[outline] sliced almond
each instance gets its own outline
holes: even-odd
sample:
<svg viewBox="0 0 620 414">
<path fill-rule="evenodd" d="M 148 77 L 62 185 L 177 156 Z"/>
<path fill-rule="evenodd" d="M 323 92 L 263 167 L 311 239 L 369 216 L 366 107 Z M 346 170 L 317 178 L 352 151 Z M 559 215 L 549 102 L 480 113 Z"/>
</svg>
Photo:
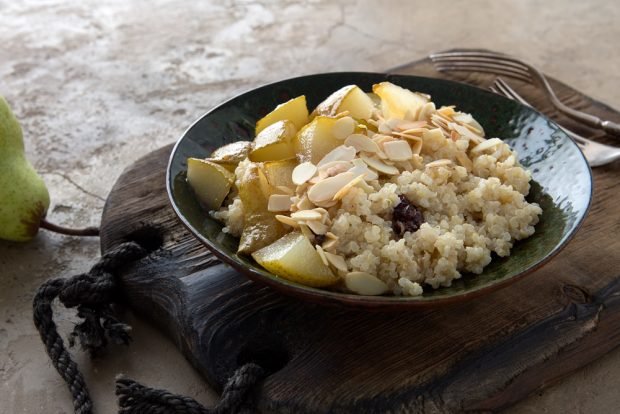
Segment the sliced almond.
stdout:
<svg viewBox="0 0 620 414">
<path fill-rule="evenodd" d="M 353 134 L 346 138 L 344 143 L 345 145 L 354 147 L 357 151 L 363 151 L 373 153 L 379 151 L 378 145 L 365 135 L 359 134 Z"/>
<path fill-rule="evenodd" d="M 374 171 L 368 168 L 368 165 L 361 160 L 359 161 L 363 164 L 361 165 L 355 165 L 350 169 L 348 171 L 353 173 L 357 176 L 362 175 L 364 179 L 369 181 L 378 179 L 378 174 Z"/>
<path fill-rule="evenodd" d="M 319 203 L 332 200 L 335 194 L 348 183 L 356 177 L 352 172 L 344 172 L 333 177 L 330 177 L 323 180 L 314 185 L 308 192 L 308 198 L 317 205 L 325 207 L 324 205 Z"/>
<path fill-rule="evenodd" d="M 387 292 L 389 289 L 386 283 L 371 274 L 364 272 L 351 272 L 345 275 L 345 284 L 348 289 L 360 295 L 380 295 Z"/>
<path fill-rule="evenodd" d="M 329 262 L 332 265 L 338 270 L 339 270 L 343 272 L 348 272 L 348 267 L 345 260 L 342 256 L 334 254 L 328 252 L 324 252 L 324 254 L 326 258 Z"/>
<path fill-rule="evenodd" d="M 305 193 L 299 200 L 296 204 L 296 207 L 300 210 L 311 210 L 315 207 L 313 203 L 309 200 L 307 195 Z"/>
<path fill-rule="evenodd" d="M 313 210 L 301 210 L 291 214 L 291 218 L 297 221 L 319 220 L 323 219 L 320 213 Z"/>
<path fill-rule="evenodd" d="M 423 139 L 420 137 L 408 135 L 405 135 L 404 138 L 406 138 L 411 144 L 411 149 L 413 154 L 420 154 L 423 146 Z"/>
<path fill-rule="evenodd" d="M 436 108 L 434 103 L 432 102 L 428 102 L 422 106 L 418 115 L 418 119 L 423 120 L 427 120 L 436 112 Z"/>
<path fill-rule="evenodd" d="M 426 165 L 427 168 L 431 168 L 436 167 L 451 165 L 452 163 L 452 161 L 448 159 L 438 159 L 440 160 L 436 160 L 427 164 Z"/>
<path fill-rule="evenodd" d="M 484 138 L 480 136 L 473 133 L 472 131 L 465 127 L 456 123 L 449 123 L 448 128 L 454 130 L 460 134 L 460 135 L 469 139 L 476 143 L 480 143 L 484 141 Z"/>
<path fill-rule="evenodd" d="M 401 120 L 395 127 L 394 129 L 402 132 L 406 130 L 415 129 L 419 129 L 424 128 L 427 124 L 426 120 L 416 121 Z"/>
<path fill-rule="evenodd" d="M 325 250 L 329 250 L 333 249 L 337 246 L 338 242 L 338 239 L 330 239 L 323 242 L 322 247 Z"/>
<path fill-rule="evenodd" d="M 288 216 L 282 215 L 275 215 L 276 220 L 277 220 L 284 224 L 288 225 L 292 227 L 297 228 L 299 227 L 299 223 Z"/>
<path fill-rule="evenodd" d="M 485 140 L 474 147 L 471 151 L 472 155 L 473 154 L 479 153 L 485 150 L 493 148 L 501 144 L 503 142 L 498 138 L 490 138 L 492 139 Z"/>
<path fill-rule="evenodd" d="M 334 161 L 326 163 L 319 168 L 319 175 L 322 179 L 339 174 L 348 170 L 351 168 L 352 164 L 350 161 Z"/>
<path fill-rule="evenodd" d="M 324 266 L 329 266 L 329 262 L 321 246 L 317 245 L 316 244 L 315 248 L 324 264 L 326 265 Z"/>
<path fill-rule="evenodd" d="M 305 223 L 315 235 L 316 234 L 322 235 L 328 232 L 328 227 L 324 224 L 319 221 L 313 220 L 309 220 Z"/>
<path fill-rule="evenodd" d="M 344 140 L 350 135 L 354 133 L 357 123 L 352 117 L 346 116 L 335 121 L 333 125 L 331 130 L 332 134 L 335 138 L 340 140 Z"/>
<path fill-rule="evenodd" d="M 316 166 L 320 168 L 323 165 L 333 161 L 351 161 L 355 156 L 357 152 L 355 148 L 343 145 L 342 145 L 335 148 L 323 157 L 323 159 Z"/>
<path fill-rule="evenodd" d="M 365 174 L 360 174 L 351 181 L 348 183 L 343 187 L 333 196 L 333 200 L 341 200 L 347 193 L 350 189 L 360 182 L 364 180 L 364 178 Z"/>
<path fill-rule="evenodd" d="M 378 126 L 378 132 L 384 134 L 389 134 L 393 131 L 392 130 L 387 123 L 388 122 L 380 122 Z"/>
<path fill-rule="evenodd" d="M 271 194 L 269 198 L 268 203 L 268 211 L 274 212 L 285 211 L 289 211 L 292 204 L 290 195 Z"/>
<path fill-rule="evenodd" d="M 335 201 L 330 199 L 330 200 L 323 201 L 315 203 L 318 206 L 326 208 L 330 208 L 336 205 L 340 201 Z"/>
<path fill-rule="evenodd" d="M 396 175 L 400 173 L 397 168 L 393 166 L 389 165 L 382 161 L 374 157 L 370 157 L 364 154 L 361 154 L 361 158 L 368 166 L 381 173 L 389 175 Z"/>
<path fill-rule="evenodd" d="M 467 155 L 463 152 L 459 151 L 460 152 L 456 152 L 456 158 L 463 167 L 469 172 L 473 170 L 473 164 L 472 162 Z"/>
<path fill-rule="evenodd" d="M 276 186 L 276 189 L 284 194 L 288 195 L 290 196 L 295 194 L 294 188 L 293 190 L 292 188 L 285 186 Z"/>
<path fill-rule="evenodd" d="M 457 113 L 454 110 L 454 106 L 452 105 L 450 106 L 443 106 L 437 110 L 438 113 L 446 117 L 451 118 Z"/>
<path fill-rule="evenodd" d="M 415 128 L 411 129 L 405 130 L 401 132 L 393 132 L 392 135 L 401 136 L 399 137 L 417 136 L 421 136 L 424 132 L 428 130 L 428 128 Z"/>
<path fill-rule="evenodd" d="M 292 172 L 292 180 L 295 185 L 299 185 L 303 184 L 312 178 L 316 174 L 317 170 L 316 166 L 310 162 L 303 162 L 295 167 Z"/>
<path fill-rule="evenodd" d="M 409 159 L 412 157 L 413 153 L 409 145 L 406 141 L 398 140 L 396 141 L 385 142 L 383 145 L 383 149 L 386 154 L 390 160 L 395 161 L 404 161 Z"/>
<path fill-rule="evenodd" d="M 308 226 L 304 224 L 300 224 L 299 226 L 302 234 L 313 244 L 314 244 L 315 236 L 312 232 L 308 227 Z"/>
</svg>

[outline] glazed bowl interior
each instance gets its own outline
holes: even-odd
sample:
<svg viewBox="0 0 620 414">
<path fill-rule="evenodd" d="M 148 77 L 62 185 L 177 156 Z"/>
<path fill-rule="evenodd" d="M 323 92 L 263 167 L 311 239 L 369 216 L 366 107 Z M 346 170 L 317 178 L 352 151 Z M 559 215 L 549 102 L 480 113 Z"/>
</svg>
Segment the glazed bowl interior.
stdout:
<svg viewBox="0 0 620 414">
<path fill-rule="evenodd" d="M 307 300 L 324 303 L 334 303 L 367 308 L 426 307 L 465 300 L 507 285 L 530 273 L 552 258 L 572 237 L 587 213 L 591 199 L 592 181 L 589 166 L 577 146 L 549 119 L 533 110 L 497 95 L 468 85 L 443 80 L 410 76 L 373 73 L 346 72 L 311 75 L 285 80 L 257 88 L 230 99 L 202 116 L 186 130 L 172 151 L 167 172 L 167 189 L 173 209 L 188 229 L 218 257 L 251 279 L 267 284 L 283 292 Z M 484 126 L 487 137 L 501 137 L 516 151 L 523 166 L 532 172 L 532 185 L 527 200 L 541 205 L 543 212 L 534 235 L 527 239 L 516 242 L 508 258 L 495 257 L 480 275 L 465 274 L 450 286 L 434 290 L 429 288 L 419 297 L 361 296 L 308 287 L 278 277 L 263 269 L 249 257 L 236 254 L 238 240 L 221 232 L 223 225 L 210 217 L 198 203 L 186 181 L 187 157 L 208 157 L 215 148 L 239 140 L 253 140 L 255 122 L 283 101 L 305 94 L 310 110 L 334 91 L 345 85 L 356 84 L 366 91 L 371 90 L 373 84 L 386 80 L 409 89 L 430 94 L 437 105 L 456 105 L 459 110 L 470 113 Z"/>
</svg>

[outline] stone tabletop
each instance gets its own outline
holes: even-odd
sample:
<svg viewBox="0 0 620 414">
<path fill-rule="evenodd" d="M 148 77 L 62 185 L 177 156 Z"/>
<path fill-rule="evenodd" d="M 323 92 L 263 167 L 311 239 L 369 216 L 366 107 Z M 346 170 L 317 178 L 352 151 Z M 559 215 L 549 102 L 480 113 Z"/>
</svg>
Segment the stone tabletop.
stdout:
<svg viewBox="0 0 620 414">
<path fill-rule="evenodd" d="M 148 152 L 175 141 L 189 124 L 212 106 L 242 91 L 267 82 L 308 73 L 345 70 L 378 71 L 451 47 L 481 47 L 507 52 L 525 58 L 549 74 L 614 107 L 620 108 L 620 54 L 618 50 L 620 9 L 615 1 L 453 1 L 352 1 L 309 0 L 304 2 L 282 0 L 260 1 L 209 0 L 200 2 L 119 0 L 69 2 L 58 0 L 24 1 L 0 0 L 0 93 L 10 102 L 24 129 L 27 154 L 50 188 L 52 202 L 49 213 L 50 221 L 69 226 L 98 225 L 105 197 L 124 168 Z M 86 271 L 98 256 L 99 240 L 74 238 L 43 232 L 32 242 L 26 244 L 0 243 L 0 413 L 71 413 L 70 395 L 48 358 L 31 321 L 31 302 L 34 290 L 46 279 Z M 205 404 L 212 404 L 217 397 L 165 337 L 130 314 L 125 316 L 134 328 L 132 346 L 112 348 L 106 357 L 92 362 L 79 350 L 73 351 L 90 387 L 97 413 L 115 413 L 114 378 L 118 372 L 153 386 L 192 396 Z M 620 349 L 510 409 L 508 413 L 610 413 L 620 407 Z M 74 313 L 58 308 L 57 321 L 65 334 L 76 320 Z"/>
</svg>

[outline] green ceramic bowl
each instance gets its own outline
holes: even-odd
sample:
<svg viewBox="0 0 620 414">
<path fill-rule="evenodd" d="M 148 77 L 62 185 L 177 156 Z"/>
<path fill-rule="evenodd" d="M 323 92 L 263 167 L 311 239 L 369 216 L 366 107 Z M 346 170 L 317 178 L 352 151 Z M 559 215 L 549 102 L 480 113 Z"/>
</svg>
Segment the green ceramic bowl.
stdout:
<svg viewBox="0 0 620 414">
<path fill-rule="evenodd" d="M 198 119 L 181 137 L 171 154 L 167 174 L 167 188 L 173 209 L 188 229 L 218 257 L 251 279 L 268 285 L 282 292 L 305 300 L 369 308 L 426 307 L 462 301 L 506 286 L 531 273 L 548 261 L 561 250 L 575 233 L 585 216 L 591 202 L 592 182 L 590 168 L 577 146 L 548 118 L 522 105 L 486 91 L 467 85 L 443 80 L 411 76 L 349 72 L 311 75 L 286 80 L 260 87 L 242 94 L 220 105 Z M 484 127 L 488 137 L 501 137 L 518 152 L 521 163 L 532 171 L 533 181 L 528 200 L 539 203 L 544 212 L 533 236 L 514 245 L 509 258 L 495 258 L 481 275 L 465 275 L 450 287 L 435 290 L 429 289 L 420 297 L 361 296 L 308 287 L 278 277 L 263 269 L 250 258 L 236 255 L 238 240 L 221 232 L 222 225 L 208 216 L 195 199 L 185 179 L 187 157 L 206 157 L 219 146 L 238 140 L 252 140 L 255 122 L 280 103 L 302 94 L 306 95 L 309 108 L 313 108 L 332 92 L 345 85 L 356 84 L 365 90 L 370 90 L 373 84 L 386 80 L 410 89 L 430 94 L 437 105 L 457 105 L 458 109 L 472 114 Z"/>
</svg>

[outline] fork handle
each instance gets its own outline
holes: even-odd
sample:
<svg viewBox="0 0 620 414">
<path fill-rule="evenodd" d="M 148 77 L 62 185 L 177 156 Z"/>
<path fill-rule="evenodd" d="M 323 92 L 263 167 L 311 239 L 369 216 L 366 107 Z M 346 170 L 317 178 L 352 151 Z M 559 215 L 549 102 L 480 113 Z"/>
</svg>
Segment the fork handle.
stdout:
<svg viewBox="0 0 620 414">
<path fill-rule="evenodd" d="M 601 122 L 601 128 L 607 133 L 614 136 L 619 137 L 620 137 L 620 124 L 607 120 Z"/>
</svg>

